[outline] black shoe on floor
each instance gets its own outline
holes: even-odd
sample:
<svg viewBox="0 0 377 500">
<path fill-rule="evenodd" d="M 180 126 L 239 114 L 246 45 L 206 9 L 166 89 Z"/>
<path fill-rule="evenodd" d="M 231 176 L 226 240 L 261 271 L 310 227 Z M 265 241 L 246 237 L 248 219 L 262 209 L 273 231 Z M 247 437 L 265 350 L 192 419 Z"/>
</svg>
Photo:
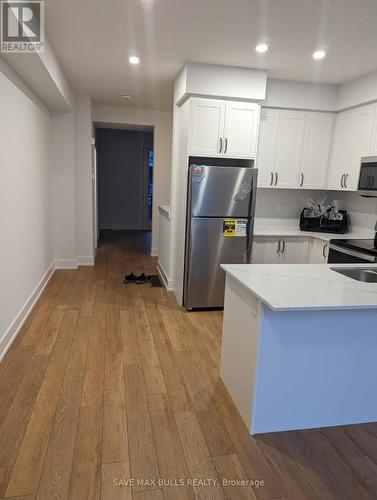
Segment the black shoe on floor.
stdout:
<svg viewBox="0 0 377 500">
<path fill-rule="evenodd" d="M 130 274 L 125 276 L 123 283 L 127 284 L 130 283 L 135 283 L 138 279 L 139 278 L 135 276 L 133 272 Z"/>
<path fill-rule="evenodd" d="M 136 284 L 141 284 L 150 283 L 151 279 L 151 277 L 149 276 L 145 276 L 145 275 L 143 272 L 138 279 L 137 278 Z"/>
</svg>

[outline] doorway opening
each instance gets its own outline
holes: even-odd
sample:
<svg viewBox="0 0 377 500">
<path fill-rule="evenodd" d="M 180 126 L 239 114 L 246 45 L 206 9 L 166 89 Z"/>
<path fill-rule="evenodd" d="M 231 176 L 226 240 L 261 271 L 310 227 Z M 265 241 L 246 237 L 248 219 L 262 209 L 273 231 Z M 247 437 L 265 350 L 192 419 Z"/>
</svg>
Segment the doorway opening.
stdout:
<svg viewBox="0 0 377 500">
<path fill-rule="evenodd" d="M 153 200 L 154 138 L 153 127 L 145 126 L 131 126 L 117 127 L 96 125 L 97 178 L 97 200 L 99 245 L 109 240 L 135 240 L 134 235 L 138 234 L 137 241 L 144 241 L 144 252 L 151 253 L 151 238 L 153 211 Z"/>
</svg>

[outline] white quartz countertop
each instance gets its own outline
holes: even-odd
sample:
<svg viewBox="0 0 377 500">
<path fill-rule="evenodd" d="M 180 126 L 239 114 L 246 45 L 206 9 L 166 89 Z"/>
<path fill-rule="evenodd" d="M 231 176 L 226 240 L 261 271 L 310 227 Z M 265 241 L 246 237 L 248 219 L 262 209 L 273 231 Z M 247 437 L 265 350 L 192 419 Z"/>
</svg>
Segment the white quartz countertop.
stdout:
<svg viewBox="0 0 377 500">
<path fill-rule="evenodd" d="M 234 264 L 230 265 L 221 265 L 222 269 L 270 308 L 279 311 L 302 310 L 360 309 L 377 309 L 377 283 L 363 283 L 333 271 L 329 267 L 337 267 L 341 268 L 348 267 L 372 268 L 377 270 L 377 265 L 311 264 L 270 264 Z"/>
</svg>

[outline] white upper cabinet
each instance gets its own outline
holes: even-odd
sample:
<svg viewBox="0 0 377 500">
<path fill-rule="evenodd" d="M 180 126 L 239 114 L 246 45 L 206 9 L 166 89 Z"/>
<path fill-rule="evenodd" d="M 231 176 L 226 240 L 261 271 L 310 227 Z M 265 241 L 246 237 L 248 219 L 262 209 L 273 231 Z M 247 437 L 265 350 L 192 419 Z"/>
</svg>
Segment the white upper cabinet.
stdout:
<svg viewBox="0 0 377 500">
<path fill-rule="evenodd" d="M 335 121 L 334 136 L 331 148 L 330 160 L 327 181 L 327 188 L 337 190 L 343 189 L 351 191 L 357 190 L 358 181 L 360 169 L 360 161 L 362 156 L 373 154 L 374 145 L 372 139 L 374 126 L 376 105 L 373 104 L 359 107 L 351 110 L 339 113 Z"/>
<path fill-rule="evenodd" d="M 306 189 L 323 189 L 326 185 L 326 179 L 333 126 L 333 115 L 326 113 L 308 112 L 306 114 L 305 129 L 301 165 L 299 173 L 299 187 Z"/>
<path fill-rule="evenodd" d="M 257 135 L 259 119 L 259 105 L 251 103 L 235 102 L 227 102 L 226 106 L 224 136 L 224 154 L 229 157 L 234 158 L 255 158 Z"/>
<path fill-rule="evenodd" d="M 272 109 L 262 109 L 260 116 L 260 124 L 258 150 L 256 166 L 258 169 L 258 187 L 272 187 L 275 179 L 275 172 L 277 143 L 279 122 L 279 111 Z"/>
<path fill-rule="evenodd" d="M 191 115 L 189 141 L 189 151 L 191 155 L 198 156 L 223 156 L 223 134 L 225 118 L 225 108 L 226 102 L 213 99 L 193 99 L 191 105 Z"/>
<path fill-rule="evenodd" d="M 189 140 L 189 154 L 195 156 L 203 156 L 237 158 L 255 158 L 256 146 L 259 121 L 259 105 L 251 103 L 224 101 L 213 99 L 192 99 Z"/>
<path fill-rule="evenodd" d="M 298 183 L 297 176 L 301 162 L 305 124 L 305 113 L 292 111 L 280 111 L 278 139 L 277 142 L 276 163 L 275 167 L 276 175 L 274 185 L 280 188 L 296 188 Z"/>
<path fill-rule="evenodd" d="M 258 182 L 258 187 L 323 189 L 325 186 L 329 152 L 333 125 L 333 116 L 329 113 L 321 113 L 271 109 L 261 109 L 259 140 L 257 159 L 257 168 L 259 169 Z"/>
</svg>

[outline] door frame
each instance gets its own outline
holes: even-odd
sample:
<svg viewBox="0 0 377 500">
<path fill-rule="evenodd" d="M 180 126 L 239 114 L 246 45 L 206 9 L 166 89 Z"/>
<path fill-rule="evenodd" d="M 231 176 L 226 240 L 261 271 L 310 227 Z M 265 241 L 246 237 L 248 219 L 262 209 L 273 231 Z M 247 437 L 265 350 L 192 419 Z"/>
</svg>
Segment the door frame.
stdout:
<svg viewBox="0 0 377 500">
<path fill-rule="evenodd" d="M 93 250 L 95 255 L 96 250 L 98 246 L 99 234 L 99 223 L 98 219 L 99 211 L 98 202 L 99 204 L 98 187 L 97 157 L 96 139 L 92 138 L 91 144 L 92 154 L 92 210 L 93 232 Z"/>
<path fill-rule="evenodd" d="M 148 152 L 150 149 L 154 150 L 154 143 L 144 143 L 143 146 L 143 184 L 143 192 L 142 194 L 143 204 L 142 225 L 144 230 L 152 231 L 153 209 L 153 191 L 152 194 L 152 216 L 150 220 L 148 218 L 148 195 L 149 179 L 148 156 Z M 154 164 L 153 166 L 153 177 L 152 186 L 154 182 Z M 153 138 L 154 141 L 154 135 Z"/>
</svg>

